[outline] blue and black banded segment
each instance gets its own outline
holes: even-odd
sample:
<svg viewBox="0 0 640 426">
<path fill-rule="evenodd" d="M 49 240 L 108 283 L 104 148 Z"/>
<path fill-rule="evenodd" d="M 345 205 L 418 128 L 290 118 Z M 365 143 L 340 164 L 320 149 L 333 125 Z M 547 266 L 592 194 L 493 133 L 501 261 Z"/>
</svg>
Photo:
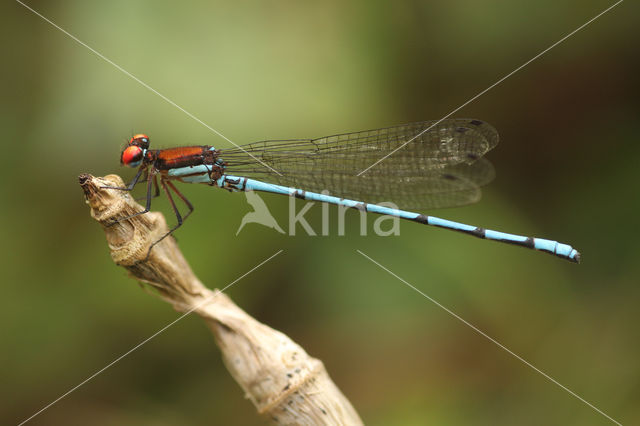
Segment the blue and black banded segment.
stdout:
<svg viewBox="0 0 640 426">
<path fill-rule="evenodd" d="M 477 237 L 478 238 L 491 240 L 519 246 L 545 252 L 571 261 L 576 263 L 580 262 L 581 256 L 579 252 L 569 245 L 546 239 L 529 237 L 506 233 L 460 223 L 436 217 L 423 215 L 421 214 L 411 220 L 419 223 L 453 230 Z"/>
<path fill-rule="evenodd" d="M 579 264 L 581 256 L 579 252 L 569 245 L 546 239 L 529 237 L 495 231 L 422 214 L 342 198 L 264 182 L 248 178 L 225 175 L 215 183 L 220 187 L 236 191 L 259 191 L 285 195 L 309 201 L 315 201 L 353 208 L 361 211 L 397 217 L 423 224 L 457 231 L 480 238 L 519 246 L 548 253 Z"/>
</svg>

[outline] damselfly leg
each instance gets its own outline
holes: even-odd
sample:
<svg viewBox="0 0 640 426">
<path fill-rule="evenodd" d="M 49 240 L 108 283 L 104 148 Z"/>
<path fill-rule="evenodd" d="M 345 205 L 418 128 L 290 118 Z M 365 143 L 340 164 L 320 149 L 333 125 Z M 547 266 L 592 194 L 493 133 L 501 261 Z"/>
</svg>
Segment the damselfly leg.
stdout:
<svg viewBox="0 0 640 426">
<path fill-rule="evenodd" d="M 160 189 L 157 180 L 157 174 L 153 176 L 153 184 L 155 188 L 155 191 L 151 198 L 153 199 L 159 197 L 160 195 Z M 140 182 L 147 182 L 149 178 L 149 174 L 148 171 L 145 175 L 145 178 Z M 144 200 L 146 199 L 146 195 L 142 197 L 135 198 L 135 201 L 139 201 Z"/>
<path fill-rule="evenodd" d="M 153 247 L 175 231 L 183 224 L 186 219 L 194 210 L 192 203 L 177 189 L 173 183 L 161 177 L 161 184 L 166 194 L 177 220 L 177 224 L 161 237 L 150 245 L 144 261 L 148 259 Z M 183 217 L 180 213 L 171 194 L 171 189 L 185 204 L 189 210 Z"/>
<path fill-rule="evenodd" d="M 147 171 L 147 180 L 149 175 L 148 170 L 148 166 L 142 166 L 138 171 L 132 180 L 127 186 L 123 187 L 109 186 L 104 186 L 100 188 L 105 189 L 115 189 L 125 191 L 132 191 L 136 184 L 138 183 L 143 172 Z"/>
<path fill-rule="evenodd" d="M 106 226 L 112 226 L 122 221 L 127 220 L 140 215 L 146 213 L 150 211 L 152 196 L 152 188 L 157 173 L 153 168 L 147 172 L 147 183 L 146 204 L 145 209 L 141 211 L 125 217 L 119 219 Z M 131 183 L 126 187 L 112 187 L 106 186 L 102 188 L 121 190 L 131 191 L 135 185 L 138 181 L 144 169 L 141 168 L 136 175 Z M 156 184 L 157 187 L 157 181 Z"/>
</svg>

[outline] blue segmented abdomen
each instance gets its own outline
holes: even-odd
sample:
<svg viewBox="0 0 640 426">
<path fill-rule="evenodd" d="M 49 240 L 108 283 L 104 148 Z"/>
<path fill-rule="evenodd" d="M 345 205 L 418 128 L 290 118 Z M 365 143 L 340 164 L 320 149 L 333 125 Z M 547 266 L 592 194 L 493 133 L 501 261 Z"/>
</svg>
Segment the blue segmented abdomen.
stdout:
<svg viewBox="0 0 640 426">
<path fill-rule="evenodd" d="M 506 243 L 541 251 L 578 263 L 580 262 L 580 253 L 570 245 L 551 240 L 523 236 L 496 231 L 418 213 L 381 206 L 360 201 L 345 199 L 325 194 L 311 192 L 300 189 L 282 186 L 248 178 L 224 175 L 216 181 L 216 185 L 234 191 L 259 191 L 280 194 L 310 201 L 316 201 L 353 208 L 363 211 L 385 215 L 393 216 L 423 224 L 453 230 L 484 239 Z"/>
</svg>

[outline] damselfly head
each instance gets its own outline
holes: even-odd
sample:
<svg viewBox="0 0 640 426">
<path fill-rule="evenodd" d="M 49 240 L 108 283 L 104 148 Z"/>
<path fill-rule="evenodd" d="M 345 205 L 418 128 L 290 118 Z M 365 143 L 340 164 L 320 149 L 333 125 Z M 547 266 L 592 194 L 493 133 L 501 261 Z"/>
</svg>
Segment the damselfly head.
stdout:
<svg viewBox="0 0 640 426">
<path fill-rule="evenodd" d="M 121 155 L 121 164 L 130 167 L 136 167 L 141 164 L 149 146 L 150 140 L 148 136 L 144 134 L 136 134 L 131 138 Z"/>
</svg>

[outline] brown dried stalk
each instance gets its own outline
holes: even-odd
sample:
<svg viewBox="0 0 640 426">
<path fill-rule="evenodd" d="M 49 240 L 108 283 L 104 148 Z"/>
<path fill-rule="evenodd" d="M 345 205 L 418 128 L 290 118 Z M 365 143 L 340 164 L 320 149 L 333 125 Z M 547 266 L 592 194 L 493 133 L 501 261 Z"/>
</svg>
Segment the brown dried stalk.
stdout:
<svg viewBox="0 0 640 426">
<path fill-rule="evenodd" d="M 116 221 L 143 209 L 127 192 L 101 188 L 107 186 L 123 187 L 124 183 L 119 176 L 111 175 L 101 178 L 84 174 L 78 177 L 93 216 L 103 227 L 114 263 L 127 269 L 132 277 L 153 287 L 161 298 L 172 304 L 177 311 L 188 313 L 193 312 L 202 317 L 211 330 L 223 356 L 226 367 L 261 414 L 267 416 L 281 425 L 361 425 L 362 421 L 350 403 L 331 380 L 322 362 L 309 356 L 304 349 L 282 333 L 258 322 L 237 306 L 224 293 L 206 288 L 193 273 L 173 238 L 167 238 L 155 246 L 145 262 L 149 245 L 168 231 L 162 213 L 152 212 L 118 222 Z"/>
</svg>

